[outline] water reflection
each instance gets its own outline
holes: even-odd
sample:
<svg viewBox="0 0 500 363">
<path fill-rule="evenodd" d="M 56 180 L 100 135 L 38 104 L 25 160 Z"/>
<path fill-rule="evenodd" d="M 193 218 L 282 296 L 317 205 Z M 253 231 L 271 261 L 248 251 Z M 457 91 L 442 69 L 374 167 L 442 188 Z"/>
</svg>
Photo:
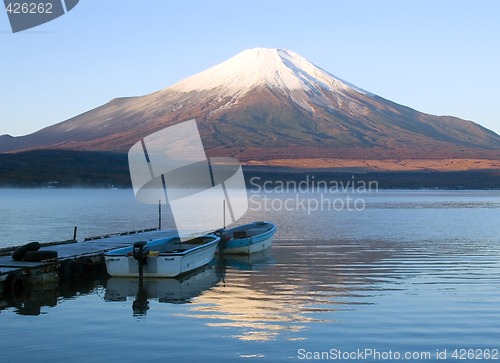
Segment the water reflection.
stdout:
<svg viewBox="0 0 500 363">
<path fill-rule="evenodd" d="M 236 270 L 259 270 L 264 268 L 268 265 L 274 264 L 276 261 L 272 255 L 272 249 L 268 249 L 249 255 L 219 255 L 218 258 L 213 260 L 214 265 L 215 263 L 221 268 L 232 268 Z"/>
<path fill-rule="evenodd" d="M 101 270 L 84 277 L 31 287 L 18 301 L 4 301 L 0 306 L 15 307 L 17 314 L 39 315 L 44 307 L 55 307 L 61 299 L 74 299 L 83 295 L 94 294 L 104 286 L 104 302 L 130 301 L 133 317 L 145 316 L 150 308 L 150 300 L 154 299 L 160 303 L 182 304 L 193 303 L 186 317 L 208 319 L 208 326 L 237 329 L 235 337 L 244 340 L 273 340 L 281 333 L 288 334 L 288 339 L 300 339 L 296 333 L 302 330 L 307 323 L 332 321 L 330 316 L 323 314 L 352 308 L 356 305 L 370 303 L 366 298 L 378 283 L 382 284 L 391 277 L 391 268 L 376 262 L 390 259 L 395 250 L 382 243 L 371 249 L 352 242 L 344 243 L 323 241 L 319 243 L 311 241 L 286 241 L 266 251 L 248 256 L 221 255 L 216 257 L 208 267 L 179 278 L 146 279 L 132 278 L 110 278 Z"/>
<path fill-rule="evenodd" d="M 201 270 L 194 271 L 193 273 L 177 278 L 129 278 L 113 277 L 108 280 L 106 284 L 106 289 L 104 300 L 109 302 L 126 301 L 130 298 L 134 298 L 132 308 L 135 316 L 145 315 L 149 307 L 149 299 L 156 299 L 161 303 L 166 303 L 181 304 L 190 302 L 205 291 L 214 287 L 223 277 L 223 273 L 213 267 L 209 266 Z"/>
<path fill-rule="evenodd" d="M 218 256 L 206 268 L 178 279 L 149 279 L 111 278 L 100 274 L 87 278 L 34 287 L 18 301 L 0 299 L 0 309 L 11 308 L 18 314 L 37 315 L 48 311 L 45 307 L 52 307 L 50 314 L 57 313 L 57 304 L 61 301 L 92 294 L 98 295 L 92 307 L 96 311 L 109 302 L 122 301 L 135 318 L 167 312 L 191 325 L 195 320 L 209 327 L 214 333 L 244 341 L 300 340 L 311 336 L 312 327 L 322 324 L 320 330 L 335 334 L 340 321 L 362 309 L 377 307 L 383 300 L 389 317 L 394 307 L 400 316 L 407 311 L 395 303 L 394 295 L 410 304 L 414 296 L 446 297 L 456 293 L 466 294 L 471 287 L 483 294 L 500 285 L 500 247 L 489 243 L 462 241 L 424 241 L 412 243 L 404 242 L 357 240 L 331 240 L 327 241 L 279 241 L 268 251 L 250 256 Z M 172 309 L 158 309 L 158 303 L 172 304 Z M 432 309 L 432 304 L 423 303 L 421 309 Z M 490 297 L 490 303 L 497 299 Z M 458 305 L 456 313 L 461 313 Z"/>
<path fill-rule="evenodd" d="M 247 256 L 220 256 L 220 263 L 226 267 L 226 276 L 222 284 L 198 297 L 197 302 L 186 317 L 209 319 L 208 326 L 231 329 L 237 332 L 231 335 L 236 339 L 262 341 L 275 340 L 281 335 L 290 340 L 299 340 L 304 338 L 300 333 L 308 324 L 315 323 L 335 322 L 331 313 L 352 309 L 355 305 L 370 304 L 368 298 L 378 281 L 382 283 L 391 273 L 390 269 L 375 267 L 377 262 L 391 257 L 394 250 L 380 243 L 376 249 L 367 249 L 352 243 L 335 243 L 308 241 L 286 241 L 262 254 Z"/>
<path fill-rule="evenodd" d="M 55 307 L 63 300 L 75 299 L 79 296 L 87 295 L 95 293 L 103 283 L 103 281 L 106 277 L 101 271 L 87 275 L 80 279 L 65 280 L 61 281 L 56 279 L 48 280 L 42 283 L 28 284 L 20 294 L 6 294 L 0 295 L 0 311 L 8 308 L 12 309 L 17 314 L 22 315 L 37 316 L 45 313 L 43 308 Z"/>
<path fill-rule="evenodd" d="M 329 325 L 334 331 L 336 321 L 345 313 L 371 305 L 398 292 L 413 295 L 425 285 L 448 290 L 461 288 L 461 283 L 483 283 L 500 282 L 498 255 L 498 247 L 479 243 L 473 244 L 457 241 L 410 243 L 403 242 L 358 240 L 333 240 L 329 241 L 282 241 L 269 251 L 273 254 L 242 257 L 222 256 L 220 264 L 226 267 L 225 279 L 215 288 L 198 297 L 187 317 L 209 319 L 208 326 L 226 329 L 232 337 L 242 340 L 267 341 L 281 338 L 287 340 L 302 340 L 308 335 L 305 330 L 315 324 L 334 323 Z"/>
</svg>

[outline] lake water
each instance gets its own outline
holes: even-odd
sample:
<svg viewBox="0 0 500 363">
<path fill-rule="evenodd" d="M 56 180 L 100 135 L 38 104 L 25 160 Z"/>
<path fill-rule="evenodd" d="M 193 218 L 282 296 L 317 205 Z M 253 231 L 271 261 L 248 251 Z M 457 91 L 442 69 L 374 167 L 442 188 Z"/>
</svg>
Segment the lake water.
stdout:
<svg viewBox="0 0 500 363">
<path fill-rule="evenodd" d="M 30 300 L 13 307 L 0 302 L 0 355 L 2 362 L 104 362 L 220 362 L 251 361 L 274 362 L 302 361 L 311 358 L 351 361 L 395 361 L 413 357 L 410 361 L 437 361 L 436 354 L 448 361 L 499 361 L 500 337 L 500 191 L 380 191 L 376 193 L 293 193 L 285 192 L 265 193 L 250 192 L 250 209 L 241 222 L 265 219 L 277 223 L 278 229 L 273 246 L 268 252 L 249 257 L 218 257 L 203 271 L 183 279 L 145 280 L 146 297 L 137 297 L 138 283 L 133 279 L 111 279 L 102 274 L 75 286 L 41 287 L 32 291 Z M 32 240 L 49 241 L 73 238 L 73 226 L 78 226 L 78 238 L 158 226 L 158 207 L 137 204 L 131 190 L 26 190 L 0 189 L 0 247 L 22 244 Z M 163 213 L 163 226 L 173 227 L 167 209 Z"/>
</svg>

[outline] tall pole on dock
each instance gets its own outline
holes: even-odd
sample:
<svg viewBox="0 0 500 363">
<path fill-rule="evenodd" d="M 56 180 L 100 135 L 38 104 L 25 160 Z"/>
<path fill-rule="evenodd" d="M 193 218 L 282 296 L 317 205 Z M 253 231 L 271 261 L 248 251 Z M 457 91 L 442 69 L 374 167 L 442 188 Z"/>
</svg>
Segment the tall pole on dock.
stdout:
<svg viewBox="0 0 500 363">
<path fill-rule="evenodd" d="M 159 213 L 158 226 L 158 230 L 161 230 L 162 226 L 162 215 L 161 204 L 161 200 L 159 200 L 159 207 L 158 211 Z"/>
<path fill-rule="evenodd" d="M 74 227 L 73 241 L 76 242 L 77 236 L 77 226 Z"/>
</svg>

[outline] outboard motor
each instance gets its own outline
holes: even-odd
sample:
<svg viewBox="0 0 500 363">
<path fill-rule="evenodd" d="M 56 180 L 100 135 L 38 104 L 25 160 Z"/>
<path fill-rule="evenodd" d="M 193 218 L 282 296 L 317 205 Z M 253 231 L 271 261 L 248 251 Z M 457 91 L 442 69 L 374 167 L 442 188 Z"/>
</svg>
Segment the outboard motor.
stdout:
<svg viewBox="0 0 500 363">
<path fill-rule="evenodd" d="M 223 252 L 221 251 L 226 248 L 227 242 L 232 239 L 231 238 L 227 233 L 225 229 L 220 229 L 216 231 L 215 230 L 215 235 L 219 237 L 220 238 L 220 242 L 218 246 L 219 252 Z"/>
<path fill-rule="evenodd" d="M 146 266 L 149 250 L 146 246 L 147 242 L 143 241 L 139 241 L 141 242 L 135 242 L 133 246 L 133 258 L 137 260 L 138 262 L 139 277 L 142 281 L 143 275 L 143 269 L 145 264 Z"/>
<path fill-rule="evenodd" d="M 133 246 L 133 258 L 136 259 L 139 263 L 139 265 L 143 264 L 143 265 L 147 264 L 147 261 L 149 250 L 146 246 L 148 242 L 142 241 L 138 242 L 135 242 Z"/>
</svg>

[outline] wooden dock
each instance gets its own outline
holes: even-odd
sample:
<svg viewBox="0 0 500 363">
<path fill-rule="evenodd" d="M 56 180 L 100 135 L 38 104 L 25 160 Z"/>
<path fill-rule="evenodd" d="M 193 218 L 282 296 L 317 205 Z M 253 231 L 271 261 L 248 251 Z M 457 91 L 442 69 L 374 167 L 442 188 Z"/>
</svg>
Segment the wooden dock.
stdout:
<svg viewBox="0 0 500 363">
<path fill-rule="evenodd" d="M 54 259 L 37 262 L 15 261 L 11 256 L 11 251 L 4 251 L 0 257 L 0 296 L 18 295 L 23 293 L 29 285 L 49 283 L 70 278 L 78 278 L 97 265 L 103 266 L 103 254 L 107 251 L 117 248 L 131 246 L 136 242 L 153 240 L 177 235 L 176 230 L 148 230 L 136 231 L 90 238 L 80 242 L 70 241 L 42 245 L 40 251 L 46 250 L 57 251 L 58 257 Z"/>
</svg>

